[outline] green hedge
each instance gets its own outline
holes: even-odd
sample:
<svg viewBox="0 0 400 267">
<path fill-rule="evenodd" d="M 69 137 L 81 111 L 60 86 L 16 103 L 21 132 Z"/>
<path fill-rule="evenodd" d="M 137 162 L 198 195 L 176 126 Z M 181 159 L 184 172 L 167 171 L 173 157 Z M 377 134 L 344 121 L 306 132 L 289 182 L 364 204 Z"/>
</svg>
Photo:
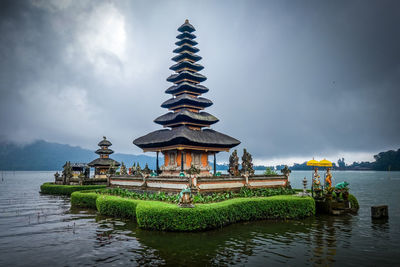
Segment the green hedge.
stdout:
<svg viewBox="0 0 400 267">
<path fill-rule="evenodd" d="M 115 196 L 105 195 L 100 195 L 97 197 L 96 204 L 97 209 L 102 215 L 106 215 L 115 217 L 130 218 L 132 219 L 136 217 L 136 210 L 137 204 L 144 201 L 119 197 Z"/>
<path fill-rule="evenodd" d="M 357 210 L 359 209 L 359 204 L 357 199 L 354 195 L 350 194 L 349 193 L 348 199 L 351 205 L 351 208 L 353 208 Z"/>
<path fill-rule="evenodd" d="M 71 195 L 73 192 L 78 191 L 89 190 L 106 188 L 106 185 L 82 185 L 84 186 L 78 185 L 59 185 L 52 183 L 45 183 L 40 186 L 41 193 L 45 194 L 58 195 Z"/>
<path fill-rule="evenodd" d="M 71 202 L 73 206 L 85 207 L 92 208 L 96 207 L 100 214 L 110 216 L 122 218 L 136 219 L 139 227 L 146 229 L 150 229 L 172 231 L 195 231 L 216 228 L 239 221 L 245 221 L 265 219 L 294 219 L 307 217 L 315 214 L 315 201 L 310 197 L 284 196 L 263 197 L 257 198 L 236 198 L 217 203 L 203 204 L 198 204 L 193 208 L 181 208 L 174 204 L 164 202 L 156 201 L 139 200 L 108 195 L 98 194 L 95 192 L 74 192 L 71 197 Z"/>
<path fill-rule="evenodd" d="M 99 195 L 95 191 L 91 190 L 86 190 L 84 191 L 76 191 L 71 194 L 71 206 L 76 207 L 87 208 L 96 209 L 96 200 Z"/>
<path fill-rule="evenodd" d="M 137 222 L 140 228 L 150 229 L 174 231 L 195 231 L 221 227 L 228 224 L 240 221 L 245 221 L 265 219 L 290 219 L 301 218 L 315 214 L 315 201 L 310 197 L 282 196 L 272 196 L 274 197 L 250 198 L 239 198 L 228 200 L 223 202 L 207 204 L 199 204 L 194 208 L 181 208 L 176 205 L 172 204 L 150 201 L 143 201 L 137 207 L 136 212 Z"/>
</svg>

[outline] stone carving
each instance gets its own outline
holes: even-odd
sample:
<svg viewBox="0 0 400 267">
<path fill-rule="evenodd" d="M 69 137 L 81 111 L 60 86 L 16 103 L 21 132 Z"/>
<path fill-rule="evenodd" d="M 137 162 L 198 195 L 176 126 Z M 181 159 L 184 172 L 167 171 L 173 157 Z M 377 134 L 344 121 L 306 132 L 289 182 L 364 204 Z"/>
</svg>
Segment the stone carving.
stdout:
<svg viewBox="0 0 400 267">
<path fill-rule="evenodd" d="M 145 167 L 141 172 L 143 174 L 148 176 L 148 174 L 149 176 L 151 172 L 150 168 L 149 168 L 147 163 L 146 162 Z"/>
<path fill-rule="evenodd" d="M 115 174 L 116 169 L 114 161 L 113 161 L 110 166 L 107 172 L 107 173 L 111 175 Z"/>
<path fill-rule="evenodd" d="M 335 189 L 347 189 L 347 188 L 349 184 L 349 182 L 348 184 L 345 180 L 344 182 L 339 183 L 335 185 Z"/>
<path fill-rule="evenodd" d="M 291 171 L 288 167 L 286 164 L 282 170 L 281 168 L 281 172 L 285 177 L 286 175 L 287 181 L 286 187 L 291 189 L 291 185 L 289 180 L 289 176 L 291 172 Z"/>
<path fill-rule="evenodd" d="M 185 187 L 187 188 L 182 189 L 179 195 L 179 202 L 178 206 L 185 208 L 192 208 L 194 207 L 193 202 L 193 197 L 191 193 L 191 191 L 189 187 Z"/>
<path fill-rule="evenodd" d="M 135 173 L 136 167 L 136 163 L 134 162 L 132 166 L 129 170 L 129 175 L 134 175 Z"/>
<path fill-rule="evenodd" d="M 254 175 L 254 171 L 253 167 L 252 158 L 251 154 L 245 149 L 243 149 L 242 163 L 242 167 L 241 171 L 242 175 L 246 175 L 250 176 Z"/>
<path fill-rule="evenodd" d="M 287 177 L 288 178 L 291 172 L 291 171 L 286 164 L 282 170 L 281 168 L 281 173 Z"/>
<path fill-rule="evenodd" d="M 333 187 L 332 186 L 332 174 L 330 172 L 330 168 L 327 168 L 326 172 L 325 183 L 327 188 Z"/>
<path fill-rule="evenodd" d="M 64 165 L 63 174 L 63 182 L 64 186 L 65 184 L 69 184 L 70 178 L 72 178 L 72 168 L 70 163 L 69 161 Z"/>
<path fill-rule="evenodd" d="M 199 167 L 198 169 L 193 163 L 190 168 L 187 170 L 185 171 L 190 175 L 196 175 L 200 174 L 201 169 L 200 171 Z"/>
<path fill-rule="evenodd" d="M 237 150 L 235 149 L 232 153 L 229 158 L 229 167 L 228 171 L 230 175 L 235 176 L 239 176 L 239 159 L 237 155 Z"/>
<path fill-rule="evenodd" d="M 138 162 L 134 171 L 134 175 L 139 176 L 140 176 L 142 171 L 140 166 L 139 163 L 140 162 Z"/>
<path fill-rule="evenodd" d="M 125 165 L 122 161 L 121 164 L 120 171 L 120 175 L 127 175 L 127 170 Z"/>
</svg>

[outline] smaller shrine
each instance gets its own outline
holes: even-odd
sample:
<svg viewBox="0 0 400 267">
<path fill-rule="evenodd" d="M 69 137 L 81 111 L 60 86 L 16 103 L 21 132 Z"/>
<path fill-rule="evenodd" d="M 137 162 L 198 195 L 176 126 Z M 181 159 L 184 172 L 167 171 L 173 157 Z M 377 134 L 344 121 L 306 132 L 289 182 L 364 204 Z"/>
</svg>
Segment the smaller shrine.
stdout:
<svg viewBox="0 0 400 267">
<path fill-rule="evenodd" d="M 57 171 L 54 175 L 55 179 L 55 184 L 70 185 L 75 185 L 84 184 L 84 181 L 87 181 L 90 177 L 90 168 L 87 164 L 83 163 L 72 163 L 68 161 L 63 165 L 63 170 L 61 176 Z"/>
<path fill-rule="evenodd" d="M 88 166 L 95 168 L 95 171 L 94 178 L 105 178 L 108 176 L 106 176 L 109 172 L 109 170 L 114 170 L 120 166 L 120 163 L 111 158 L 110 159 L 110 155 L 115 152 L 109 148 L 112 144 L 109 140 L 108 141 L 104 135 L 103 140 L 101 140 L 97 145 L 101 148 L 97 150 L 94 152 L 100 156 L 96 159 L 89 163 Z"/>
<path fill-rule="evenodd" d="M 85 178 L 89 178 L 90 176 L 90 167 L 85 163 L 72 163 L 66 162 L 63 167 L 64 170 L 67 167 L 68 163 L 71 169 L 71 174 L 72 178 L 78 178 L 83 176 Z"/>
</svg>

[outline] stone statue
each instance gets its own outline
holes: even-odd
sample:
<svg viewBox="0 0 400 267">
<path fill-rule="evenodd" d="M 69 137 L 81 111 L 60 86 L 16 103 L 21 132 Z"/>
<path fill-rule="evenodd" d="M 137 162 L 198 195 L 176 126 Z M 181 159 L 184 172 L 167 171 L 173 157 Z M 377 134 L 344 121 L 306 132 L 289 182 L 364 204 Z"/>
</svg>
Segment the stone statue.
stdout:
<svg viewBox="0 0 400 267">
<path fill-rule="evenodd" d="M 239 159 L 237 155 L 237 150 L 235 149 L 232 153 L 229 158 L 229 167 L 228 171 L 230 175 L 235 176 L 239 176 Z"/>
<path fill-rule="evenodd" d="M 70 163 L 69 161 L 64 165 L 63 174 L 63 182 L 64 186 L 65 184 L 69 184 L 70 178 L 72 178 L 72 168 Z"/>
<path fill-rule="evenodd" d="M 243 175 L 247 175 L 249 176 L 254 175 L 253 163 L 252 162 L 252 157 L 250 153 L 248 153 L 246 149 L 243 149 L 242 163 L 242 167 L 241 172 Z"/>
<path fill-rule="evenodd" d="M 326 174 L 325 181 L 326 186 L 330 188 L 332 185 L 332 174 L 330 172 L 330 168 L 327 168 Z"/>
<path fill-rule="evenodd" d="M 147 162 L 145 165 L 145 168 L 140 172 L 146 175 L 150 175 L 151 171 L 149 168 Z"/>
<path fill-rule="evenodd" d="M 140 166 L 139 163 L 140 162 L 138 162 L 135 169 L 134 174 L 135 175 L 140 176 L 142 171 Z"/>
<path fill-rule="evenodd" d="M 291 172 L 291 171 L 286 164 L 283 169 L 280 170 L 281 173 L 288 178 Z"/>
<path fill-rule="evenodd" d="M 179 204 L 177 204 L 181 207 L 188 208 L 192 208 L 194 207 L 193 203 L 193 199 L 190 188 L 189 187 L 185 187 L 187 188 L 182 189 L 179 195 Z"/>
<path fill-rule="evenodd" d="M 127 175 L 127 170 L 125 165 L 122 161 L 121 164 L 120 171 L 120 175 Z"/>
<path fill-rule="evenodd" d="M 291 189 L 291 187 L 292 189 L 291 184 L 289 180 L 289 176 L 291 172 L 291 171 L 286 164 L 282 170 L 281 168 L 281 173 L 287 178 L 287 182 L 286 187 Z"/>
<path fill-rule="evenodd" d="M 111 175 L 115 174 L 115 171 L 116 169 L 114 161 L 113 161 L 110 166 L 107 172 L 110 176 Z"/>
<path fill-rule="evenodd" d="M 131 175 L 135 175 L 136 165 L 136 163 L 133 163 L 132 167 L 130 169 L 129 174 Z"/>
<path fill-rule="evenodd" d="M 313 186 L 314 190 L 316 189 L 320 189 L 321 184 L 320 180 L 320 176 L 318 172 L 318 168 L 316 168 L 314 169 L 313 180 Z"/>
<path fill-rule="evenodd" d="M 347 188 L 349 184 L 349 182 L 348 184 L 345 180 L 344 182 L 339 183 L 335 185 L 335 188 L 338 189 L 347 189 Z"/>
<path fill-rule="evenodd" d="M 196 175 L 200 174 L 200 169 L 196 167 L 196 166 L 192 164 L 190 168 L 187 170 L 185 171 L 190 175 Z"/>
</svg>

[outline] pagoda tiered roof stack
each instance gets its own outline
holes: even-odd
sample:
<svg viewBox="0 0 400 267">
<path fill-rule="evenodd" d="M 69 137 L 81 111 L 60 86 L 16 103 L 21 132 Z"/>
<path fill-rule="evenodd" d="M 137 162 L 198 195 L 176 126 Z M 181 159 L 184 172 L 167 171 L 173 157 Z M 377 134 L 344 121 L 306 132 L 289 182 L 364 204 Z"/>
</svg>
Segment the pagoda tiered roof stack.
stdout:
<svg viewBox="0 0 400 267">
<path fill-rule="evenodd" d="M 89 163 L 88 166 L 96 168 L 109 168 L 112 164 L 116 167 L 121 166 L 119 165 L 121 164 L 108 156 L 115 152 L 109 148 L 112 144 L 111 142 L 106 139 L 106 137 L 103 137 L 103 141 L 102 139 L 98 144 L 100 148 L 95 151 L 95 153 L 99 155 L 99 158 L 96 159 Z"/>
<path fill-rule="evenodd" d="M 192 33 L 196 30 L 186 19 L 185 23 L 178 28 L 179 33 L 176 38 L 180 39 L 175 43 L 178 47 L 172 52 L 177 53 L 172 59 L 176 63 L 169 68 L 175 72 L 166 79 L 174 84 L 164 92 L 173 96 L 164 102 L 161 107 L 169 109 L 169 112 L 155 119 L 154 122 L 171 129 L 158 130 L 136 139 L 133 143 L 140 147 L 145 151 L 162 151 L 177 148 L 184 148 L 214 151 L 227 151 L 241 142 L 229 136 L 210 129 L 202 129 L 205 127 L 209 127 L 219 121 L 216 117 L 202 110 L 213 104 L 211 100 L 200 96 L 210 90 L 199 83 L 206 81 L 206 77 L 198 72 L 205 68 L 197 62 L 203 58 L 196 54 L 200 50 L 196 47 L 197 43 L 194 39 L 197 37 Z"/>
</svg>

